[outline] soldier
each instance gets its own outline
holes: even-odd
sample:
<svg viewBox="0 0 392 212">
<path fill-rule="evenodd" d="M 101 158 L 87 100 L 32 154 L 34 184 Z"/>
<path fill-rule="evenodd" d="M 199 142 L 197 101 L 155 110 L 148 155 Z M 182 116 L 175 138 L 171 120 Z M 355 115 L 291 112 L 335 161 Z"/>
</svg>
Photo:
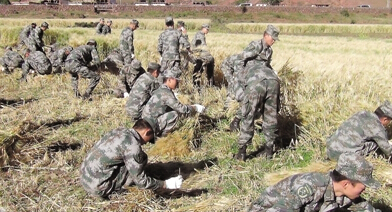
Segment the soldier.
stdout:
<svg viewBox="0 0 392 212">
<path fill-rule="evenodd" d="M 260 64 L 255 64 L 246 68 L 249 68 L 246 78 L 247 79 L 244 94 L 244 99 L 241 106 L 241 113 L 243 117 L 240 128 L 240 135 L 238 139 L 239 149 L 235 158 L 239 160 L 246 161 L 246 151 L 247 147 L 251 142 L 254 135 L 254 123 L 256 116 L 256 112 L 260 110 L 263 117 L 263 126 L 262 131 L 266 140 L 265 147 L 263 154 L 268 158 L 272 157 L 274 152 L 273 148 L 278 136 L 277 129 L 278 131 L 277 121 L 279 109 L 280 91 L 280 81 L 274 70 Z"/>
<path fill-rule="evenodd" d="M 187 71 L 189 66 L 189 62 L 192 61 L 192 60 L 189 55 L 189 51 L 183 46 L 185 45 L 180 45 L 180 66 L 182 70 Z M 185 23 L 184 21 L 178 21 L 177 24 L 177 30 L 181 32 L 183 37 L 188 41 L 189 41 L 186 28 Z"/>
<path fill-rule="evenodd" d="M 124 59 L 124 64 L 129 64 L 131 63 L 133 58 L 134 58 L 134 47 L 133 42 L 134 38 L 133 34 L 135 30 L 139 27 L 139 22 L 135 19 L 130 22 L 130 26 L 124 29 L 121 34 L 120 37 L 119 48 Z"/>
<path fill-rule="evenodd" d="M 272 70 L 271 63 L 273 51 L 271 47 L 275 42 L 279 40 L 279 30 L 272 25 L 268 25 L 265 31 L 261 40 L 253 41 L 247 46 L 241 54 L 241 59 L 238 66 L 238 71 L 234 72 L 234 87 L 235 97 L 238 102 L 240 102 L 243 100 L 245 87 L 246 83 L 245 84 L 248 68 L 246 67 L 251 67 L 256 64 L 268 67 Z M 230 126 L 231 131 L 235 131 L 239 129 L 239 124 L 242 117 L 240 108 L 236 116 L 231 123 Z"/>
<path fill-rule="evenodd" d="M 163 83 L 158 89 L 154 91 L 151 97 L 144 108 L 142 112 L 142 118 L 149 122 L 151 126 L 152 126 L 157 137 L 164 136 L 174 128 L 178 119 L 179 114 L 185 114 L 187 115 L 195 111 L 201 113 L 205 109 L 204 106 L 196 104 L 192 105 L 187 105 L 181 104 L 175 96 L 172 90 L 178 86 L 180 73 L 176 71 L 168 70 L 167 71 L 163 79 Z"/>
<path fill-rule="evenodd" d="M 214 85 L 214 59 L 212 55 L 210 54 L 208 50 L 206 50 L 207 47 L 205 35 L 208 34 L 209 30 L 209 25 L 207 24 L 203 24 L 202 27 L 201 31 L 197 32 L 195 35 L 194 39 L 192 41 L 192 48 L 195 64 L 193 72 L 193 82 L 195 86 L 200 87 L 201 81 L 201 76 L 204 69 L 206 69 L 207 79 L 210 86 Z"/>
<path fill-rule="evenodd" d="M 228 57 L 222 62 L 221 66 L 220 66 L 225 78 L 228 83 L 227 90 L 227 95 L 224 108 L 228 108 L 230 102 L 234 101 L 235 100 L 234 93 L 234 72 L 236 72 L 239 61 L 241 59 L 241 55 L 239 54 L 235 54 Z"/>
<path fill-rule="evenodd" d="M 129 96 L 129 92 L 130 92 L 134 84 L 137 79 L 141 75 L 145 73 L 145 71 L 141 65 L 140 61 L 136 59 L 133 59 L 130 65 L 126 65 L 121 69 L 118 80 L 118 88 L 114 90 L 114 95 L 118 98 L 125 98 Z"/>
<path fill-rule="evenodd" d="M 65 61 L 67 58 L 67 57 L 73 49 L 73 47 L 69 46 L 62 48 L 55 51 L 51 54 L 50 59 L 52 66 L 53 70 L 52 73 L 63 73 L 65 70 Z"/>
<path fill-rule="evenodd" d="M 392 147 L 388 140 L 386 129 L 386 126 L 392 121 L 392 104 L 388 101 L 386 101 L 373 112 L 365 111 L 361 111 L 355 114 L 347 120 L 342 123 L 339 127 L 327 140 L 327 155 L 329 159 L 336 160 L 338 159 L 340 154 L 345 153 L 357 154 L 359 155 L 366 156 L 375 151 L 379 148 L 384 153 L 386 157 L 390 157 L 392 154 Z"/>
<path fill-rule="evenodd" d="M 250 212 L 263 211 L 274 211 L 278 212 L 289 211 L 353 211 L 380 212 L 382 211 L 375 208 L 359 195 L 368 187 L 375 189 L 380 187 L 380 183 L 375 180 L 372 176 L 373 166 L 361 156 L 353 154 L 342 154 L 339 159 L 335 169 L 328 173 L 320 173 L 316 172 L 297 174 L 289 177 L 266 189 L 257 200 L 252 203 L 248 211 Z"/>
<path fill-rule="evenodd" d="M 35 33 L 31 34 L 29 37 L 29 42 L 27 45 L 31 52 L 32 51 L 42 51 L 43 53 L 43 48 L 45 45 L 43 40 L 42 40 L 44 33 L 48 28 L 49 30 L 49 25 L 47 22 L 43 22 L 39 28 L 35 28 Z"/>
<path fill-rule="evenodd" d="M 160 73 L 161 66 L 156 63 L 150 62 L 148 65 L 147 72 L 141 75 L 136 81 L 129 94 L 129 96 L 125 107 L 128 115 L 134 120 L 140 119 L 144 107 L 152 95 L 153 91 L 155 91 L 159 86 L 157 79 Z"/>
<path fill-rule="evenodd" d="M 105 25 L 105 21 L 104 18 L 100 18 L 99 22 L 96 27 L 96 34 L 102 34 L 102 30 L 104 25 Z"/>
<path fill-rule="evenodd" d="M 107 71 L 113 74 L 118 75 L 120 74 L 120 70 L 123 68 L 124 64 L 124 59 L 119 49 L 118 48 L 114 48 L 109 54 L 102 62 L 101 64 L 104 71 Z"/>
<path fill-rule="evenodd" d="M 15 51 L 13 51 L 11 47 L 7 46 L 6 49 L 6 51 L 3 57 L 0 58 L 0 64 L 2 67 L 2 71 L 6 73 L 6 74 L 10 74 L 15 68 L 22 68 L 22 63 L 23 65 L 24 61 L 21 55 Z"/>
<path fill-rule="evenodd" d="M 102 33 L 103 35 L 110 34 L 111 34 L 111 30 L 112 20 L 107 20 L 106 26 L 105 24 L 102 28 Z"/>
<path fill-rule="evenodd" d="M 148 155 L 143 151 L 141 146 L 149 142 L 154 143 L 154 133 L 152 128 L 146 120 L 139 119 L 134 125 L 132 129 L 118 128 L 111 131 L 102 137 L 90 150 L 81 166 L 80 173 L 80 180 L 83 187 L 87 192 L 95 196 L 106 198 L 114 192 L 120 192 L 124 189 L 123 187 L 135 185 L 141 188 L 154 190 L 161 188 L 175 189 L 180 188 L 183 180 L 181 175 L 167 180 L 163 181 L 147 176 L 144 170 L 148 161 Z"/>
<path fill-rule="evenodd" d="M 179 52 L 180 44 L 186 48 L 188 52 L 191 52 L 190 48 L 190 44 L 186 38 L 178 30 L 174 29 L 174 22 L 172 17 L 166 17 L 165 20 L 166 27 L 165 31 L 160 34 L 158 41 L 158 51 L 161 56 L 161 69 L 164 75 L 168 69 L 181 74 L 180 65 L 180 54 Z M 162 83 L 162 77 L 159 77 L 159 82 Z"/>
<path fill-rule="evenodd" d="M 33 73 L 36 72 L 42 75 L 47 75 L 51 73 L 52 71 L 52 67 L 50 61 L 43 52 L 39 51 L 31 52 L 30 49 L 26 49 L 25 52 L 25 58 L 24 62 L 22 66 L 22 75 L 20 79 L 18 80 L 27 82 L 27 76 L 30 71 Z"/>
<path fill-rule="evenodd" d="M 27 26 L 23 29 L 19 35 L 19 44 L 18 49 L 20 49 L 23 45 L 27 45 L 29 42 L 29 37 L 31 36 L 33 37 L 35 32 L 36 24 L 37 23 L 31 23 L 31 24 Z"/>
<path fill-rule="evenodd" d="M 91 95 L 94 89 L 97 85 L 99 83 L 100 77 L 99 73 L 97 71 L 100 66 L 100 61 L 98 53 L 96 48 L 97 44 L 95 40 L 91 39 L 85 44 L 87 45 L 83 45 L 76 48 L 69 54 L 65 62 L 65 67 L 66 71 L 70 73 L 71 75 L 72 86 L 76 97 L 81 97 L 78 88 L 78 84 L 79 74 L 82 78 L 86 78 L 90 79 L 89 85 L 82 97 L 83 99 L 87 99 L 92 100 Z"/>
</svg>

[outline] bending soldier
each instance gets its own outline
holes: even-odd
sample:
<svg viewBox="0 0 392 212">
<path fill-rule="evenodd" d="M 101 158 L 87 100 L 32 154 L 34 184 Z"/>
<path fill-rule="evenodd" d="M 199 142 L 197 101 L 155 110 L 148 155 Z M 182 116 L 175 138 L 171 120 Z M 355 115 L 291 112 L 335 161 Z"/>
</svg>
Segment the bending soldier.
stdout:
<svg viewBox="0 0 392 212">
<path fill-rule="evenodd" d="M 21 55 L 12 49 L 11 47 L 7 46 L 6 49 L 6 51 L 3 57 L 0 58 L 0 64 L 2 67 L 2 71 L 6 73 L 7 74 L 11 73 L 15 68 L 22 68 L 22 64 L 24 63 L 24 60 Z"/>
<path fill-rule="evenodd" d="M 52 70 L 52 67 L 50 61 L 43 52 L 39 51 L 31 52 L 30 49 L 26 49 L 25 52 L 25 58 L 24 62 L 22 66 L 22 75 L 20 79 L 18 80 L 27 82 L 27 76 L 31 70 L 32 73 L 36 72 L 42 75 L 46 75 L 51 74 Z"/>
<path fill-rule="evenodd" d="M 43 22 L 39 28 L 35 28 L 35 33 L 31 34 L 29 37 L 29 41 L 27 45 L 31 52 L 32 51 L 39 51 L 43 52 L 44 51 L 43 48 L 45 45 L 43 40 L 44 30 L 45 32 L 48 28 L 49 30 L 49 25 L 47 22 Z"/>
<path fill-rule="evenodd" d="M 104 71 L 106 71 L 116 75 L 118 75 L 120 74 L 120 70 L 123 68 L 124 64 L 124 59 L 119 49 L 115 48 L 109 54 L 102 62 L 101 64 L 103 72 Z"/>
<path fill-rule="evenodd" d="M 235 100 L 234 89 L 234 83 L 235 81 L 234 76 L 234 72 L 238 71 L 238 66 L 241 56 L 240 54 L 236 54 L 228 57 L 223 61 L 220 67 L 228 84 L 227 89 L 227 95 L 224 108 L 228 108 L 229 107 L 229 103 Z"/>
<path fill-rule="evenodd" d="M 35 30 L 36 26 L 36 23 L 31 23 L 31 24 L 22 29 L 22 30 L 19 35 L 19 43 L 18 50 L 24 45 L 26 45 L 27 46 L 29 42 L 29 36 L 34 37 Z"/>
<path fill-rule="evenodd" d="M 138 78 L 141 75 L 145 73 L 145 71 L 141 65 L 140 61 L 136 59 L 133 59 L 130 65 L 126 65 L 121 69 L 118 80 L 118 88 L 114 90 L 114 95 L 118 98 L 125 98 L 129 96 L 129 92 L 130 92 L 135 82 Z"/>
<path fill-rule="evenodd" d="M 50 57 L 50 62 L 51 60 L 53 70 L 52 73 L 61 73 L 65 72 L 65 61 L 70 53 L 73 49 L 73 47 L 69 46 L 62 48 L 57 50 L 52 53 Z"/>
</svg>

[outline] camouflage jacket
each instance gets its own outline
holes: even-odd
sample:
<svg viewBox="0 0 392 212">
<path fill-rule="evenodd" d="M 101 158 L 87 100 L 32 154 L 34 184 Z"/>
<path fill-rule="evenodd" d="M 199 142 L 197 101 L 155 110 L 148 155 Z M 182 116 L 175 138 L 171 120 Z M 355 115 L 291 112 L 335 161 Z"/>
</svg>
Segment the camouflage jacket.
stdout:
<svg viewBox="0 0 392 212">
<path fill-rule="evenodd" d="M 199 42 L 202 42 L 197 44 L 199 45 L 197 45 L 197 46 L 202 45 L 200 46 L 205 46 L 207 45 L 206 42 L 205 34 L 201 31 L 198 31 L 195 35 L 193 40 L 192 41 L 192 48 L 196 48 L 196 42 L 199 40 Z"/>
<path fill-rule="evenodd" d="M 100 59 L 97 50 L 94 46 L 90 45 L 83 45 L 74 49 L 68 56 L 66 60 L 67 61 L 77 61 L 83 66 L 87 66 L 91 63 L 96 66 L 100 66 Z"/>
<path fill-rule="evenodd" d="M 262 39 L 263 40 L 252 41 L 243 51 L 241 55 L 242 55 L 241 62 L 242 66 L 252 65 L 258 63 L 260 63 L 272 69 L 271 65 L 270 65 L 272 58 L 273 51 L 271 47 L 268 47 L 264 40 Z"/>
<path fill-rule="evenodd" d="M 31 34 L 30 37 L 28 38 L 30 38 L 32 43 L 36 43 L 34 44 L 39 47 L 43 47 L 44 45 L 44 43 L 42 39 L 43 39 L 44 32 L 40 27 L 36 27 L 34 32 L 32 36 Z"/>
<path fill-rule="evenodd" d="M 51 62 L 53 67 L 64 66 L 65 60 L 66 60 L 68 55 L 67 56 L 66 52 L 69 48 L 68 47 L 64 47 L 64 48 L 59 49 L 55 51 L 51 54 L 50 59 Z"/>
<path fill-rule="evenodd" d="M 19 39 L 22 41 L 30 37 L 30 36 L 33 37 L 34 37 L 35 29 L 30 25 L 29 25 L 24 28 L 22 30 L 19 35 Z"/>
<path fill-rule="evenodd" d="M 109 25 L 104 25 L 102 28 L 102 33 L 103 35 L 110 34 L 111 34 L 111 27 L 107 26 Z"/>
<path fill-rule="evenodd" d="M 299 174 L 288 177 L 274 185 L 267 188 L 256 201 L 254 201 L 249 209 L 250 212 L 257 211 L 270 211 L 285 212 L 289 211 L 296 212 L 313 212 L 318 211 L 323 212 L 332 211 L 339 208 L 349 208 L 350 211 L 371 212 L 382 212 L 379 210 L 374 208 L 365 200 L 360 197 L 355 200 L 355 203 L 345 196 L 340 197 L 336 197 L 334 193 L 332 180 L 329 174 L 313 172 L 311 173 L 307 173 Z"/>
<path fill-rule="evenodd" d="M 383 153 L 388 157 L 392 155 L 392 147 L 390 143 L 389 145 L 386 129 L 381 123 L 378 117 L 375 113 L 367 111 L 362 111 L 355 114 L 347 120 L 342 123 L 339 127 L 327 140 L 327 154 L 330 159 L 337 160 L 340 154 L 346 152 L 355 153 L 359 154 L 364 147 L 366 142 L 375 142 Z"/>
<path fill-rule="evenodd" d="M 4 56 L 3 56 L 1 61 L 2 61 L 6 64 L 2 64 L 2 65 L 6 65 L 8 67 L 21 67 L 21 66 L 24 62 L 24 60 L 22 56 L 17 52 L 15 51 L 9 50 L 5 52 Z"/>
<path fill-rule="evenodd" d="M 100 23 L 98 23 L 96 27 L 96 34 L 102 34 L 102 32 L 104 24 Z"/>
<path fill-rule="evenodd" d="M 141 67 L 140 69 L 136 69 L 134 68 L 130 65 L 126 65 L 121 69 L 118 80 L 119 82 L 119 88 L 123 93 L 127 92 L 127 86 L 131 89 L 133 86 L 135 82 L 141 75 L 145 73 L 145 70 Z"/>
<path fill-rule="evenodd" d="M 34 51 L 36 52 L 31 52 L 29 56 L 24 60 L 24 64 L 22 65 L 22 69 L 24 73 L 28 73 L 30 69 L 36 70 L 37 71 L 42 74 L 45 73 L 47 73 L 51 71 L 51 65 L 50 61 L 44 53 L 40 51 Z"/>
<path fill-rule="evenodd" d="M 183 36 L 181 32 L 177 30 L 172 27 L 168 27 L 165 31 L 160 34 L 158 41 L 158 47 L 157 49 L 161 56 L 163 61 L 172 60 L 180 60 L 180 55 L 179 50 L 180 44 L 184 46 L 186 49 L 190 48 L 190 45 L 187 39 Z"/>
<path fill-rule="evenodd" d="M 141 149 L 141 136 L 133 129 L 117 128 L 104 135 L 90 150 L 81 166 L 80 171 L 81 175 L 80 179 L 83 186 L 89 193 L 101 196 L 109 194 L 115 190 L 116 181 L 119 181 L 123 186 L 127 180 L 131 185 L 133 183 L 140 188 L 151 189 L 155 189 L 163 187 L 163 182 L 150 177 L 145 174 L 144 170 L 148 160 L 148 155 Z M 124 166 L 128 172 L 128 176 L 118 176 L 119 172 Z M 129 182 L 129 179 L 133 180 Z"/>
<path fill-rule="evenodd" d="M 132 29 L 130 27 L 126 27 L 121 33 L 120 37 L 120 41 L 119 48 L 122 54 L 134 54 L 134 47 L 133 42 L 134 38 Z"/>
<path fill-rule="evenodd" d="M 240 62 L 241 56 L 240 54 L 235 54 L 230 56 L 225 59 L 224 60 L 221 65 L 221 69 L 225 77 L 233 77 L 233 73 L 237 70 L 237 66 L 238 66 Z"/>
<path fill-rule="evenodd" d="M 188 114 L 194 111 L 192 107 L 193 106 L 181 104 L 175 96 L 171 89 L 167 85 L 163 84 L 157 89 L 153 93 L 153 94 L 147 103 L 142 112 L 142 118 L 152 123 L 154 126 L 151 127 L 155 128 L 157 125 L 157 121 L 158 117 L 166 113 L 174 110 L 181 114 Z"/>
<path fill-rule="evenodd" d="M 135 118 L 140 118 L 141 116 L 142 111 L 145 105 L 148 101 L 152 95 L 153 91 L 155 91 L 159 86 L 159 84 L 157 80 L 148 72 L 146 72 L 139 77 L 132 88 L 127 101 L 126 104 L 126 110 L 128 114 Z"/>
<path fill-rule="evenodd" d="M 177 29 L 182 35 L 183 36 L 185 40 L 189 42 L 189 39 L 188 34 L 184 34 L 181 29 Z M 187 51 L 183 44 L 180 44 L 180 50 L 182 50 Z"/>
</svg>

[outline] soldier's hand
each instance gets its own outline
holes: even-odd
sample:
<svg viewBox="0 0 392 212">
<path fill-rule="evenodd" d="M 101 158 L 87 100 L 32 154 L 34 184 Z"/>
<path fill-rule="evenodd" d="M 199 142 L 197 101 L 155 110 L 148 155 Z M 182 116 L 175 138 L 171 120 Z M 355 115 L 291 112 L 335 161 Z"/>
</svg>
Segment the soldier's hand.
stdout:
<svg viewBox="0 0 392 212">
<path fill-rule="evenodd" d="M 195 104 L 193 105 L 198 113 L 202 113 L 205 109 L 206 108 L 202 105 L 198 104 Z"/>
</svg>

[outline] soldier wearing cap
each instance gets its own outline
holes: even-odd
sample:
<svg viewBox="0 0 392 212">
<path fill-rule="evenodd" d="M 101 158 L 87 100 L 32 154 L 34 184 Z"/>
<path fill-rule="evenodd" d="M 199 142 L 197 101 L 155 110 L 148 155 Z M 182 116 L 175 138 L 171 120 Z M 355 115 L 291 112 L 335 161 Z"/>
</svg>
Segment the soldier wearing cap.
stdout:
<svg viewBox="0 0 392 212">
<path fill-rule="evenodd" d="M 137 79 L 130 92 L 125 107 L 127 113 L 132 120 L 136 120 L 140 118 L 144 107 L 152 95 L 152 94 L 159 86 L 157 79 L 160 73 L 160 65 L 151 61 L 148 65 L 147 72 L 143 74 Z"/>
<path fill-rule="evenodd" d="M 118 88 L 114 90 L 114 95 L 118 98 L 124 98 L 129 96 L 129 92 L 130 92 L 135 82 L 141 75 L 145 73 L 145 71 L 141 65 L 140 61 L 136 59 L 133 59 L 131 63 L 132 64 L 126 65 L 120 70 L 120 73 L 118 79 Z"/>
<path fill-rule="evenodd" d="M 278 40 L 279 30 L 272 25 L 268 25 L 265 31 L 261 40 L 252 41 L 243 51 L 241 54 L 241 59 L 238 66 L 238 70 L 234 74 L 234 89 L 235 97 L 238 102 L 242 101 L 244 97 L 245 83 L 248 70 L 254 66 L 260 67 L 265 66 L 271 69 L 274 69 L 271 67 L 272 53 L 273 55 L 272 45 Z M 235 131 L 239 129 L 239 124 L 242 117 L 240 108 L 236 116 L 230 125 L 230 130 Z"/>
<path fill-rule="evenodd" d="M 27 45 L 29 49 L 33 52 L 34 51 L 42 51 L 43 53 L 43 48 L 45 45 L 43 40 L 44 30 L 45 32 L 48 28 L 49 30 L 49 25 L 47 22 L 43 22 L 39 28 L 36 27 L 35 29 L 35 33 L 34 33 L 29 37 L 29 41 Z"/>
<path fill-rule="evenodd" d="M 181 31 L 174 29 L 174 21 L 172 17 L 166 17 L 165 20 L 166 29 L 159 36 L 157 49 L 161 57 L 161 69 L 164 74 L 166 74 L 166 70 L 170 69 L 175 72 L 178 72 L 181 76 L 180 61 L 180 44 L 188 51 L 192 51 L 190 49 L 190 44 L 187 39 L 183 36 Z M 162 79 L 161 76 L 159 82 L 162 83 Z"/>
<path fill-rule="evenodd" d="M 73 49 L 73 47 L 69 46 L 65 47 L 64 47 L 57 50 L 52 53 L 49 59 L 50 59 L 52 66 L 53 70 L 52 73 L 61 73 L 65 72 L 65 61 L 70 53 Z"/>
<path fill-rule="evenodd" d="M 316 172 L 297 174 L 289 177 L 266 189 L 257 200 L 252 203 L 248 211 L 250 212 L 261 211 L 336 211 L 340 209 L 346 209 L 343 211 L 356 211 L 381 212 L 381 210 L 375 208 L 359 195 L 368 187 L 375 189 L 381 186 L 372 176 L 373 169 L 372 164 L 367 161 L 361 156 L 353 154 L 342 154 L 339 158 L 336 168 L 332 171 L 328 173 L 320 173 Z"/>
<path fill-rule="evenodd" d="M 106 134 L 93 146 L 82 163 L 80 171 L 80 181 L 84 189 L 90 194 L 104 198 L 108 198 L 108 196 L 114 192 L 120 192 L 128 186 L 136 186 L 143 189 L 150 189 L 155 190 L 159 188 L 170 188 L 168 182 L 173 178 L 163 181 L 147 176 L 144 171 L 148 160 L 148 155 L 141 149 L 143 145 L 149 142 L 154 143 L 154 133 L 153 129 L 149 123 L 143 119 L 139 119 L 134 125 L 132 129 L 122 128 L 118 128 L 111 131 Z"/>
<path fill-rule="evenodd" d="M 29 42 L 29 36 L 34 37 L 35 30 L 36 26 L 36 23 L 31 23 L 31 24 L 27 26 L 20 32 L 19 37 L 19 43 L 20 41 L 18 48 L 19 50 L 23 45 L 27 45 Z"/>
<path fill-rule="evenodd" d="M 174 128 L 176 124 L 180 114 L 188 115 L 195 111 L 200 112 L 204 111 L 204 107 L 196 104 L 192 105 L 185 105 L 179 102 L 179 101 L 175 96 L 172 90 L 177 88 L 179 81 L 180 73 L 168 69 L 163 78 L 163 83 L 158 89 L 154 91 L 151 97 L 144 108 L 142 112 L 142 118 L 149 122 L 154 129 L 156 137 L 164 136 L 168 133 Z"/>
<path fill-rule="evenodd" d="M 10 74 L 15 68 L 21 68 L 24 61 L 23 57 L 18 53 L 15 51 L 13 51 L 11 47 L 8 46 L 7 45 L 5 54 L 0 59 L 0 64 L 2 67 L 2 71 L 6 73 L 6 74 Z"/>
<path fill-rule="evenodd" d="M 203 70 L 206 69 L 207 79 L 210 86 L 214 85 L 214 59 L 213 57 L 207 49 L 207 45 L 205 35 L 208 34 L 210 28 L 208 24 L 203 24 L 201 30 L 195 34 L 194 38 L 192 41 L 193 60 L 195 64 L 193 72 L 193 82 L 195 86 L 200 87 L 201 83 L 201 78 Z"/>
<path fill-rule="evenodd" d="M 112 20 L 107 20 L 107 22 L 102 28 L 102 33 L 103 35 L 110 34 L 111 34 L 111 30 Z"/>
<path fill-rule="evenodd" d="M 46 75 L 51 74 L 52 70 L 52 66 L 50 61 L 44 53 L 40 51 L 31 52 L 30 49 L 26 49 L 24 62 L 22 66 L 22 75 L 20 79 L 18 80 L 27 82 L 27 76 L 30 72 L 34 73 L 35 72 L 42 75 Z"/>
<path fill-rule="evenodd" d="M 119 48 L 124 59 L 124 64 L 130 64 L 135 56 L 134 53 L 134 46 L 133 44 L 134 38 L 133 34 L 135 30 L 139 27 L 139 22 L 135 19 L 130 22 L 130 26 L 124 29 L 121 33 L 120 37 Z"/>
<path fill-rule="evenodd" d="M 65 62 L 65 70 L 71 74 L 71 80 L 73 89 L 76 97 L 81 97 L 85 99 L 91 100 L 91 95 L 93 91 L 99 82 L 100 80 L 100 74 L 97 72 L 100 66 L 100 60 L 96 46 L 97 46 L 96 40 L 90 39 L 85 46 L 83 45 L 76 48 L 69 54 Z M 82 97 L 78 89 L 78 84 L 79 74 L 83 78 L 91 79 L 90 80 L 88 87 Z"/>
<path fill-rule="evenodd" d="M 103 26 L 105 25 L 105 21 L 104 18 L 100 18 L 99 22 L 96 27 L 96 34 L 102 34 Z"/>
<path fill-rule="evenodd" d="M 339 127 L 331 136 L 327 138 L 327 155 L 329 159 L 337 160 L 340 154 L 345 153 L 357 154 L 359 155 L 366 156 L 380 148 L 386 157 L 390 157 L 392 154 L 392 146 L 388 141 L 386 126 L 391 122 L 392 116 L 392 104 L 388 101 L 386 101 L 373 112 L 367 111 L 360 111 L 342 123 Z"/>
</svg>

